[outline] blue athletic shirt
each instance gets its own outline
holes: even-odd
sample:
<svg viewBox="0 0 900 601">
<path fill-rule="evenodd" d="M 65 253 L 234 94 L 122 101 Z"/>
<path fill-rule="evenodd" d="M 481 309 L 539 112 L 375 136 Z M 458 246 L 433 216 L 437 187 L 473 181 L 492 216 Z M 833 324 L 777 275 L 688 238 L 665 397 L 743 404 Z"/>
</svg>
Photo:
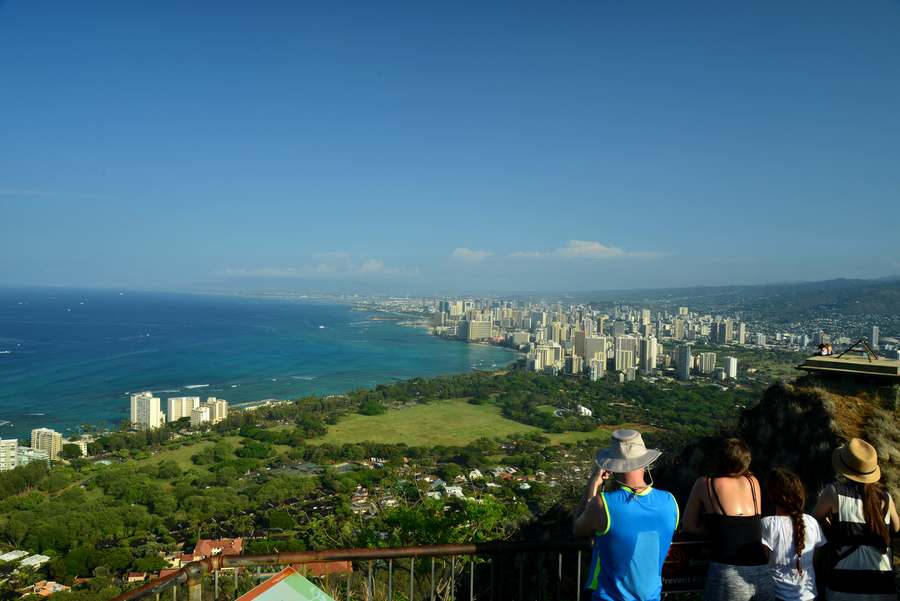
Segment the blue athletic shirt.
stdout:
<svg viewBox="0 0 900 601">
<path fill-rule="evenodd" d="M 637 493 L 625 486 L 615 491 L 601 493 L 607 515 L 607 525 L 605 531 L 596 533 L 586 588 L 594 590 L 592 599 L 596 601 L 656 601 L 660 599 L 662 587 L 661 573 L 679 518 L 679 508 L 674 496 L 669 492 L 648 488 Z"/>
</svg>

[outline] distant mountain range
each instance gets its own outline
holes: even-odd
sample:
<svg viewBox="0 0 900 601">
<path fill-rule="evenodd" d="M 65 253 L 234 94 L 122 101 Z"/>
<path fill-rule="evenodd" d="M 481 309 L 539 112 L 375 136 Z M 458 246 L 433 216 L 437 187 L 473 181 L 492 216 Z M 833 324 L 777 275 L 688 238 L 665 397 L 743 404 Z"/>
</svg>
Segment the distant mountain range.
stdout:
<svg viewBox="0 0 900 601">
<path fill-rule="evenodd" d="M 573 301 L 606 305 L 616 303 L 631 303 L 660 308 L 665 307 L 688 306 L 693 310 L 715 313 L 732 313 L 736 311 L 752 314 L 755 318 L 788 322 L 826 316 L 849 316 L 880 315 L 895 318 L 900 316 L 900 275 L 876 279 L 837 279 L 814 282 L 785 283 L 745 286 L 728 286 L 581 292 L 565 295 Z"/>
</svg>

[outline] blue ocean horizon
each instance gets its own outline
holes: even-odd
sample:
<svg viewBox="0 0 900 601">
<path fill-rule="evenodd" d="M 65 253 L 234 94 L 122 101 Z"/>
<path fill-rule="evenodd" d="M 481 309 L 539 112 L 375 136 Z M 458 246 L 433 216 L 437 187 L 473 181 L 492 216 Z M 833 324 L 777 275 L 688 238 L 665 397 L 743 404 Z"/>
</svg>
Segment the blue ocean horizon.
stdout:
<svg viewBox="0 0 900 601">
<path fill-rule="evenodd" d="M 26 437 L 33 427 L 51 427 L 67 434 L 76 432 L 82 424 L 112 428 L 129 417 L 129 393 L 147 390 L 164 399 L 173 396 L 213 396 L 226 399 L 233 405 L 267 399 L 290 399 L 309 395 L 332 394 L 418 377 L 428 377 L 503 366 L 516 359 L 516 355 L 504 349 L 443 340 L 429 335 L 424 329 L 401 325 L 394 321 L 369 319 L 372 315 L 345 304 L 211 295 L 95 290 L 0 288 L 0 438 Z"/>
</svg>

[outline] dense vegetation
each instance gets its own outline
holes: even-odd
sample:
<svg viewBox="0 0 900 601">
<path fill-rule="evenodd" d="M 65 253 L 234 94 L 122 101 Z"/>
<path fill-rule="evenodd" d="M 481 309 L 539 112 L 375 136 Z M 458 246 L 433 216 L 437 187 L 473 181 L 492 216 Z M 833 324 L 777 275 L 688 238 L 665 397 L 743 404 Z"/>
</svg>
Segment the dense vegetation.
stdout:
<svg viewBox="0 0 900 601">
<path fill-rule="evenodd" d="M 419 379 L 323 398 L 313 397 L 236 413 L 210 430 L 190 433 L 183 422 L 152 432 L 103 434 L 91 446 L 92 459 L 75 458 L 50 470 L 37 464 L 0 474 L 0 539 L 6 546 L 44 553 L 52 558 L 45 571 L 50 578 L 71 583 L 75 577 L 94 576 L 87 598 L 107 598 L 116 587 L 112 576 L 128 570 L 154 572 L 168 565 L 163 557 L 187 550 L 201 537 L 244 536 L 249 553 L 279 550 L 472 541 L 512 536 L 523 523 L 536 520 L 554 505 L 572 498 L 582 479 L 572 467 L 586 464 L 595 449 L 592 442 L 555 446 L 539 432 L 502 438 L 484 437 L 463 446 L 417 446 L 378 443 L 324 444 L 316 440 L 332 425 L 351 413 L 373 415 L 399 407 L 464 397 L 474 404 L 495 404 L 499 415 L 551 433 L 594 430 L 600 424 L 636 423 L 651 426 L 648 438 L 668 447 L 710 433 L 729 422 L 753 396 L 749 391 L 701 384 L 661 386 L 640 380 L 622 385 L 514 371 L 501 375 L 478 373 L 431 379 Z M 508 480 L 488 489 L 483 482 L 464 478 L 471 469 L 486 469 L 500 464 L 518 469 L 520 474 L 550 474 L 554 489 L 535 479 L 528 488 Z M 479 503 L 450 497 L 429 499 L 430 477 L 449 483 L 463 481 Z M 372 508 L 354 506 L 351 496 L 368 493 Z M 593 417 L 577 417 L 578 404 L 593 410 Z"/>
</svg>

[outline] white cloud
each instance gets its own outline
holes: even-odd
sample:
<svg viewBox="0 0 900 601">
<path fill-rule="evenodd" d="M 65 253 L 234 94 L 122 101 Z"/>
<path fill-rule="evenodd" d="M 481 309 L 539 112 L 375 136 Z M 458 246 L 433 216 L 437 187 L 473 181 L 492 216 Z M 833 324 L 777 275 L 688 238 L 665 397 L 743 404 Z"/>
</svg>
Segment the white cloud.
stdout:
<svg viewBox="0 0 900 601">
<path fill-rule="evenodd" d="M 533 259 L 544 258 L 583 259 L 592 259 L 596 260 L 622 258 L 657 258 L 665 255 L 662 253 L 647 251 L 627 251 L 619 247 L 606 245 L 597 241 L 577 240 L 569 240 L 565 246 L 549 251 L 520 251 L 509 254 L 510 258 L 529 258 Z"/>
<path fill-rule="evenodd" d="M 371 273 L 384 272 L 386 268 L 384 262 L 378 259 L 368 259 L 363 262 L 359 265 L 358 270 L 361 273 Z"/>
<path fill-rule="evenodd" d="M 493 252 L 481 250 L 476 250 L 464 247 L 460 247 L 455 249 L 451 254 L 452 258 L 470 262 L 479 262 L 493 255 Z"/>
</svg>

